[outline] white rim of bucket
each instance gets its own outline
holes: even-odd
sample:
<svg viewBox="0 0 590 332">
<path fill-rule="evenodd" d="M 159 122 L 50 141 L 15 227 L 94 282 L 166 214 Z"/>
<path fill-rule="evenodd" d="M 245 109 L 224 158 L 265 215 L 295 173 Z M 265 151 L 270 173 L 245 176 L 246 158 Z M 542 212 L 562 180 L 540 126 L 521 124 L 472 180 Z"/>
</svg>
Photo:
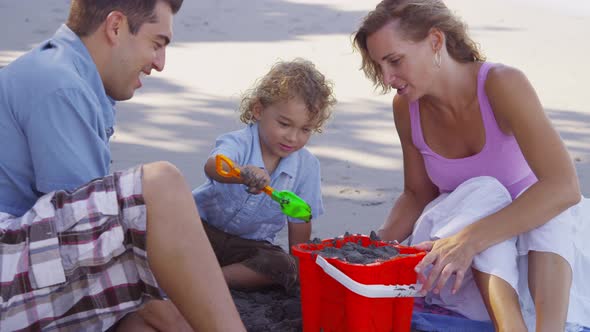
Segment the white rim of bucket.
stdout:
<svg viewBox="0 0 590 332">
<path fill-rule="evenodd" d="M 324 272 L 337 281 L 349 290 L 359 295 L 370 298 L 394 298 L 417 297 L 422 297 L 419 292 L 421 288 L 421 284 L 401 285 L 389 285 L 375 284 L 369 285 L 360 283 L 354 280 L 336 268 L 320 255 L 317 255 L 315 263 L 322 268 Z"/>
</svg>

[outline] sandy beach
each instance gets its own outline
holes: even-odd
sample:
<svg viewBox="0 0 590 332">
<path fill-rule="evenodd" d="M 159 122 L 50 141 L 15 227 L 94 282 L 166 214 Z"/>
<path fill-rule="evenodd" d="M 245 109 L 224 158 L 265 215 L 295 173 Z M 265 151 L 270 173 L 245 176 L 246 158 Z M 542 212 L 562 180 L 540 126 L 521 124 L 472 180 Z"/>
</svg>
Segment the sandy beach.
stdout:
<svg viewBox="0 0 590 332">
<path fill-rule="evenodd" d="M 360 56 L 351 49 L 350 35 L 363 17 L 378 1 L 338 0 L 225 0 L 186 1 L 174 24 L 174 39 L 168 51 L 165 71 L 144 79 L 144 86 L 131 101 L 118 103 L 117 128 L 112 142 L 113 170 L 156 160 L 169 160 L 181 169 L 193 188 L 204 182 L 203 165 L 217 135 L 241 127 L 236 110 L 241 93 L 249 88 L 276 60 L 303 57 L 313 61 L 322 72 L 334 82 L 338 104 L 324 133 L 313 137 L 308 147 L 321 161 L 326 214 L 314 222 L 313 237 L 332 237 L 348 231 L 365 233 L 378 228 L 388 213 L 392 202 L 403 188 L 401 150 L 392 119 L 391 104 L 392 95 L 379 95 L 359 70 Z M 590 29 L 590 2 L 583 0 L 569 0 L 565 6 L 558 0 L 479 1 L 451 0 L 447 4 L 469 24 L 471 32 L 491 61 L 505 63 L 522 69 L 533 83 L 549 116 L 562 136 L 576 165 L 584 194 L 590 195 L 590 108 L 585 98 L 590 69 L 587 33 Z M 66 18 L 69 0 L 19 1 L 0 0 L 0 66 L 4 66 L 21 54 L 51 35 Z M 287 240 L 283 232 L 278 241 L 284 245 Z"/>
<path fill-rule="evenodd" d="M 314 136 L 307 146 L 321 161 L 325 215 L 313 221 L 312 237 L 331 238 L 347 232 L 368 234 L 383 223 L 395 199 L 403 188 L 401 149 L 392 118 L 391 103 L 394 94 L 380 95 L 359 70 L 361 56 L 352 50 L 351 37 L 363 16 L 377 4 L 377 0 L 195 0 L 185 2 L 181 11 L 175 18 L 173 43 L 168 47 L 166 69 L 161 73 L 153 72 L 133 99 L 117 105 L 117 128 L 111 144 L 114 171 L 150 161 L 167 160 L 179 167 L 193 188 L 204 182 L 203 165 L 218 135 L 242 127 L 237 111 L 241 93 L 245 91 L 277 61 L 302 57 L 311 60 L 333 82 L 338 103 L 324 133 Z M 588 33 L 590 29 L 590 0 L 493 0 L 448 0 L 447 4 L 465 20 L 473 37 L 481 46 L 489 61 L 507 64 L 522 69 L 535 87 L 548 115 L 564 140 L 578 173 L 583 194 L 590 197 L 590 107 L 586 99 L 590 70 Z M 52 35 L 67 16 L 70 0 L 0 0 L 0 68 Z M 298 331 L 301 325 L 299 297 L 270 291 L 251 295 L 233 291 L 233 296 L 245 322 L 254 331 Z M 286 229 L 278 236 L 278 243 L 287 247 Z"/>
</svg>

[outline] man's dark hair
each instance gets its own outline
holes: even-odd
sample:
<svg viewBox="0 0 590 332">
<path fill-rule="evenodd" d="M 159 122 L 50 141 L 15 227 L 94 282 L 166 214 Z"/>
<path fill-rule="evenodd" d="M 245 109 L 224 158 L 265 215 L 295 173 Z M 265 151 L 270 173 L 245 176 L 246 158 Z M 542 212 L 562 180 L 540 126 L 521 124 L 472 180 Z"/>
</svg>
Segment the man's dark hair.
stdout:
<svg viewBox="0 0 590 332">
<path fill-rule="evenodd" d="M 183 0 L 72 0 L 68 19 L 66 23 L 68 27 L 80 37 L 87 36 L 95 31 L 106 18 L 109 13 L 113 11 L 120 11 L 127 17 L 129 28 L 132 34 L 136 34 L 143 23 L 154 22 L 156 18 L 154 11 L 157 2 L 161 1 L 169 5 L 174 15 L 180 10 Z"/>
</svg>

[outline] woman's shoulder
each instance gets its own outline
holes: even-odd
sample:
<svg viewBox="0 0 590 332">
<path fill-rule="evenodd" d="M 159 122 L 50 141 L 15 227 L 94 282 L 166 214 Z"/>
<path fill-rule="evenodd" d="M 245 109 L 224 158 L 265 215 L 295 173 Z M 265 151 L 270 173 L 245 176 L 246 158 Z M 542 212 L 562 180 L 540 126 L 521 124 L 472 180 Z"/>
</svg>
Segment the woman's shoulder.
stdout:
<svg viewBox="0 0 590 332">
<path fill-rule="evenodd" d="M 392 102 L 392 106 L 394 114 L 394 116 L 399 117 L 408 116 L 409 114 L 409 104 L 406 99 L 403 98 L 397 95 L 395 95 Z"/>
<path fill-rule="evenodd" d="M 528 80 L 524 72 L 517 68 L 503 64 L 497 63 L 490 68 L 486 79 L 485 86 L 486 94 L 491 95 L 509 93 L 514 93 L 514 88 L 518 89 L 528 85 Z"/>
<path fill-rule="evenodd" d="M 501 64 L 496 64 L 490 69 L 485 85 L 485 92 L 495 116 L 498 124 L 503 131 L 508 135 L 512 131 L 510 123 L 515 123 L 522 113 L 527 110 L 542 111 L 542 107 L 530 107 L 538 102 L 538 98 L 532 86 L 523 71 L 513 67 Z"/>
<path fill-rule="evenodd" d="M 392 103 L 394 122 L 397 130 L 400 135 L 406 135 L 410 133 L 411 122 L 410 115 L 410 105 L 406 99 L 397 95 L 393 99 Z"/>
</svg>

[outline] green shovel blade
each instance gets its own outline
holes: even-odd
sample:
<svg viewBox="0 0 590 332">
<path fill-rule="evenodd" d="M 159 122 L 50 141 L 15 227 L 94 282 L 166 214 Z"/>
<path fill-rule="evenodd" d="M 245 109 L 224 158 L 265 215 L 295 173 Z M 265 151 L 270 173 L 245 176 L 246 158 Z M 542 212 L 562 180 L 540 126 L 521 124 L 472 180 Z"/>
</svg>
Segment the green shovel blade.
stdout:
<svg viewBox="0 0 590 332">
<path fill-rule="evenodd" d="M 309 205 L 302 199 L 298 196 L 292 192 L 288 191 L 276 191 L 276 190 L 272 192 L 272 199 L 280 204 L 281 209 L 284 214 L 290 217 L 300 219 L 306 222 L 310 222 L 311 218 L 311 209 Z"/>
</svg>

